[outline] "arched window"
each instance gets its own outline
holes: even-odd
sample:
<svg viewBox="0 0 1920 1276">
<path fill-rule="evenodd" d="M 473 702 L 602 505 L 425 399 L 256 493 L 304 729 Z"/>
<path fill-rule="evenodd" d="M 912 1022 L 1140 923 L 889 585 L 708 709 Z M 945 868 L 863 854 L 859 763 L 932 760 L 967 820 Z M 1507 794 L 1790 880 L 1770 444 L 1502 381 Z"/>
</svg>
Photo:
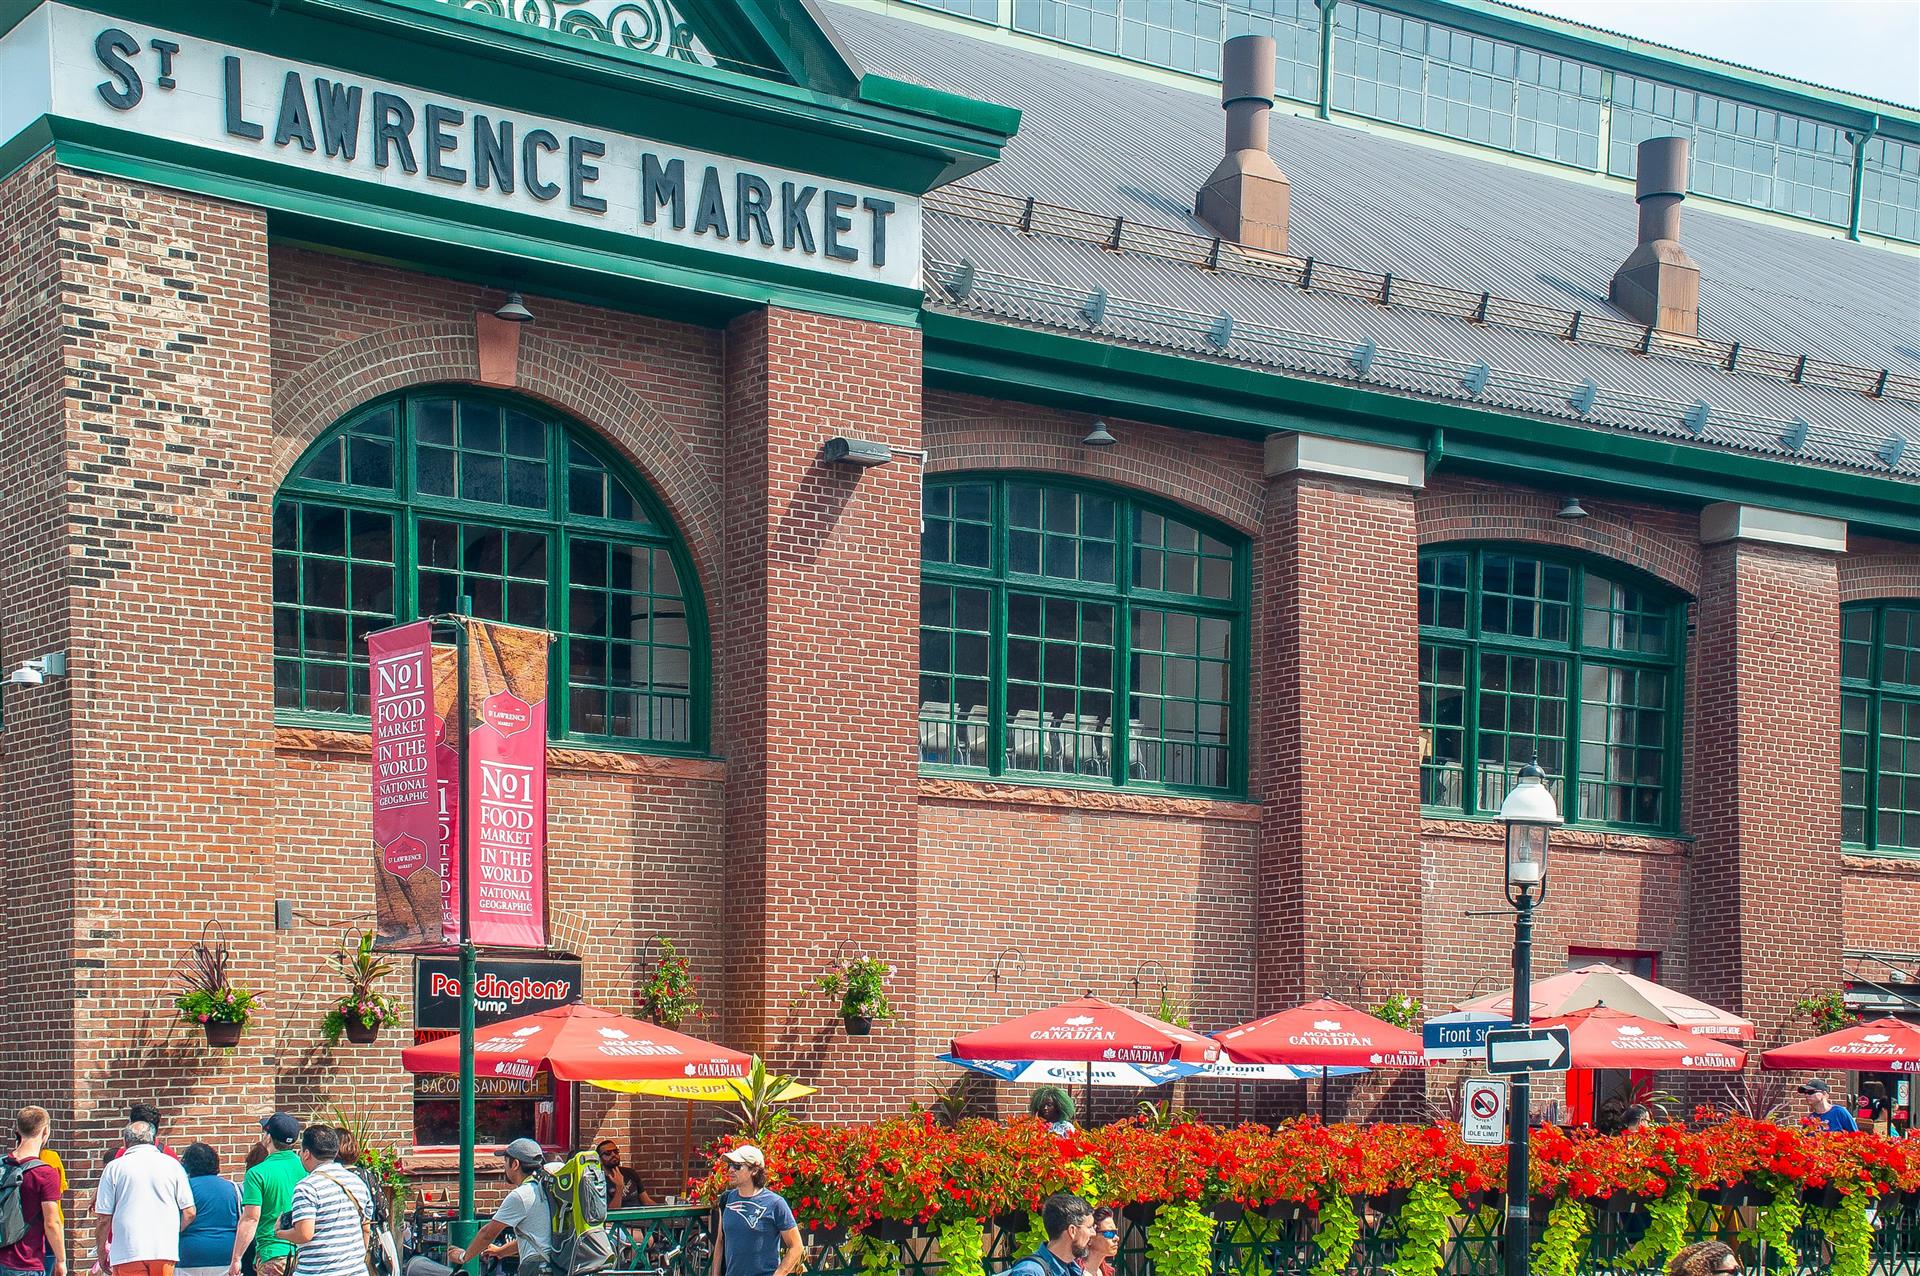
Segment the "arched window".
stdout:
<svg viewBox="0 0 1920 1276">
<path fill-rule="evenodd" d="M 1896 600 L 1846 606 L 1842 612 L 1842 840 L 1851 847 L 1888 854 L 1920 855 L 1920 600 Z"/>
<path fill-rule="evenodd" d="M 275 701 L 281 714 L 353 723 L 366 720 L 368 680 L 365 634 L 400 621 L 451 610 L 467 595 L 477 616 L 555 631 L 551 727 L 557 738 L 687 753 L 706 748 L 706 633 L 695 577 L 682 543 L 657 502 L 584 429 L 524 400 L 467 389 L 439 388 L 390 397 L 363 407 L 335 426 L 304 454 L 277 495 L 274 509 Z"/>
<path fill-rule="evenodd" d="M 924 496 L 920 719 L 921 760 L 929 769 L 1070 783 L 1230 792 L 1244 789 L 1244 679 L 1247 643 L 1248 571 L 1245 541 L 1203 520 L 1142 497 L 1064 480 L 1027 476 L 969 476 L 930 482 Z"/>
<path fill-rule="evenodd" d="M 1423 805 L 1436 812 L 1495 816 L 1516 769 L 1537 757 L 1567 821 L 1667 831 L 1675 826 L 1685 604 L 1678 596 L 1633 578 L 1631 573 L 1519 547 L 1453 546 L 1423 551 L 1419 564 L 1421 784 Z"/>
</svg>

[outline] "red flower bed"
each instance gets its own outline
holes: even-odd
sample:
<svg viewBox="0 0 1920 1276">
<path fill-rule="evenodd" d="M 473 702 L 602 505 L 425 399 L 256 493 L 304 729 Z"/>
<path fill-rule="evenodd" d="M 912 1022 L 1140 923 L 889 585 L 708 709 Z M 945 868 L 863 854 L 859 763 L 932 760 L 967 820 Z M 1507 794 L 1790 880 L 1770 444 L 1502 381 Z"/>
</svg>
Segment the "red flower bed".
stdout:
<svg viewBox="0 0 1920 1276">
<path fill-rule="evenodd" d="M 804 1225 L 862 1225 L 883 1219 L 929 1225 L 1035 1209 L 1046 1196 L 1063 1189 L 1089 1192 L 1105 1203 L 1236 1201 L 1251 1208 L 1288 1200 L 1316 1207 L 1327 1194 L 1375 1195 L 1425 1182 L 1443 1182 L 1459 1199 L 1504 1187 L 1505 1149 L 1466 1146 L 1453 1125 L 1325 1125 L 1307 1118 L 1272 1129 L 1255 1124 L 1224 1128 L 1192 1123 L 1159 1132 L 1133 1121 L 1060 1139 L 1030 1117 L 1001 1123 L 971 1119 L 946 1129 L 925 1114 L 859 1127 L 788 1126 L 768 1140 L 769 1183 L 789 1201 Z M 1530 1188 L 1535 1197 L 1601 1199 L 1620 1192 L 1653 1199 L 1674 1190 L 1702 1190 L 1748 1181 L 1767 1191 L 1831 1186 L 1845 1194 L 1920 1190 L 1920 1143 L 1724 1117 L 1694 1129 L 1666 1125 L 1635 1135 L 1603 1136 L 1587 1130 L 1540 1129 L 1534 1133 Z M 693 1187 L 702 1196 L 718 1195 L 725 1180 L 718 1171 Z"/>
</svg>

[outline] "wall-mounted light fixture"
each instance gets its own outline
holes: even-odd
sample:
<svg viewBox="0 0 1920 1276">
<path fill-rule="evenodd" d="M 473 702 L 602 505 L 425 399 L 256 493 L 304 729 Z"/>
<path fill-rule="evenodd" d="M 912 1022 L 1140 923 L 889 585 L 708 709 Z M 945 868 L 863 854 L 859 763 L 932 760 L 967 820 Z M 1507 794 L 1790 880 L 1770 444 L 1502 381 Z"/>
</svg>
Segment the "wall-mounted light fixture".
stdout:
<svg viewBox="0 0 1920 1276">
<path fill-rule="evenodd" d="M 1114 435 L 1110 432 L 1104 419 L 1096 419 L 1091 430 L 1081 441 L 1081 445 L 1087 447 L 1105 447 L 1114 445 L 1117 441 Z"/>
<path fill-rule="evenodd" d="M 67 660 L 65 652 L 54 652 L 24 662 L 7 676 L 10 684 L 32 686 L 39 685 L 51 678 L 60 678 L 68 675 Z"/>
<path fill-rule="evenodd" d="M 891 463 L 894 458 L 893 449 L 884 443 L 838 436 L 828 440 L 822 448 L 821 457 L 822 461 L 829 464 L 848 464 L 864 468 Z"/>
<path fill-rule="evenodd" d="M 497 319 L 514 323 L 529 323 L 534 320 L 534 316 L 524 303 L 521 292 L 514 291 L 509 293 L 507 301 L 493 313 Z"/>
</svg>

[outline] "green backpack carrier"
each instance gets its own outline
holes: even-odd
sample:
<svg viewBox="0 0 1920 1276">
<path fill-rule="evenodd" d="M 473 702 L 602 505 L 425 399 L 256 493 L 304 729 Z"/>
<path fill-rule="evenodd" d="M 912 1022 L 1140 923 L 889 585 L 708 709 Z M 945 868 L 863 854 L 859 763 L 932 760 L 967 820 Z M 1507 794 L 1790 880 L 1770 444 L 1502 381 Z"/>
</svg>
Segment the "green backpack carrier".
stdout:
<svg viewBox="0 0 1920 1276">
<path fill-rule="evenodd" d="M 548 1265 L 553 1276 L 577 1276 L 598 1271 L 610 1265 L 615 1253 L 607 1229 L 606 1177 L 596 1150 L 576 1153 L 569 1160 L 541 1170 L 538 1177 L 549 1207 L 552 1244 Z"/>
</svg>

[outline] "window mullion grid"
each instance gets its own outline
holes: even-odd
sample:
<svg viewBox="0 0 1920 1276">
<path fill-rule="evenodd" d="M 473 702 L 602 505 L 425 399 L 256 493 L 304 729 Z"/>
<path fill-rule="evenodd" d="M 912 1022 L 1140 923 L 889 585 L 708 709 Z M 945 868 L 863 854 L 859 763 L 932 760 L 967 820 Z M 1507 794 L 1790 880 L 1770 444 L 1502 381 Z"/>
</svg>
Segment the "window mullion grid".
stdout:
<svg viewBox="0 0 1920 1276">
<path fill-rule="evenodd" d="M 1886 603 L 1882 601 L 1873 604 L 1868 657 L 1867 679 L 1860 692 L 1866 700 L 1867 716 L 1867 743 L 1864 761 L 1865 783 L 1862 844 L 1869 851 L 1879 849 L 1879 827 L 1883 699 L 1883 687 L 1880 676 L 1885 637 Z"/>
<path fill-rule="evenodd" d="M 553 532 L 547 538 L 547 622 L 555 638 L 548 650 L 549 722 L 557 740 L 571 738 L 572 690 L 570 680 L 571 531 L 565 501 L 569 478 L 567 440 L 564 431 L 549 427 L 547 433 L 548 514 Z M 613 593 L 608 589 L 602 615 L 608 631 L 609 683 L 612 657 L 610 608 Z M 652 738 L 652 703 L 651 686 L 645 699 L 649 720 L 646 732 L 636 733 Z M 607 725 L 613 722 L 610 688 L 606 708 Z M 610 558 L 608 586 L 612 584 Z M 649 592 L 651 596 L 651 569 L 649 565 Z M 503 421 L 503 451 L 506 446 Z"/>
<path fill-rule="evenodd" d="M 993 776 L 1003 776 L 1008 769 L 1008 730 L 1007 713 L 1009 606 L 1008 572 L 1010 524 L 1006 481 L 991 483 L 989 513 L 993 529 L 989 539 L 990 608 L 990 630 L 988 677 L 988 771 Z"/>
</svg>

